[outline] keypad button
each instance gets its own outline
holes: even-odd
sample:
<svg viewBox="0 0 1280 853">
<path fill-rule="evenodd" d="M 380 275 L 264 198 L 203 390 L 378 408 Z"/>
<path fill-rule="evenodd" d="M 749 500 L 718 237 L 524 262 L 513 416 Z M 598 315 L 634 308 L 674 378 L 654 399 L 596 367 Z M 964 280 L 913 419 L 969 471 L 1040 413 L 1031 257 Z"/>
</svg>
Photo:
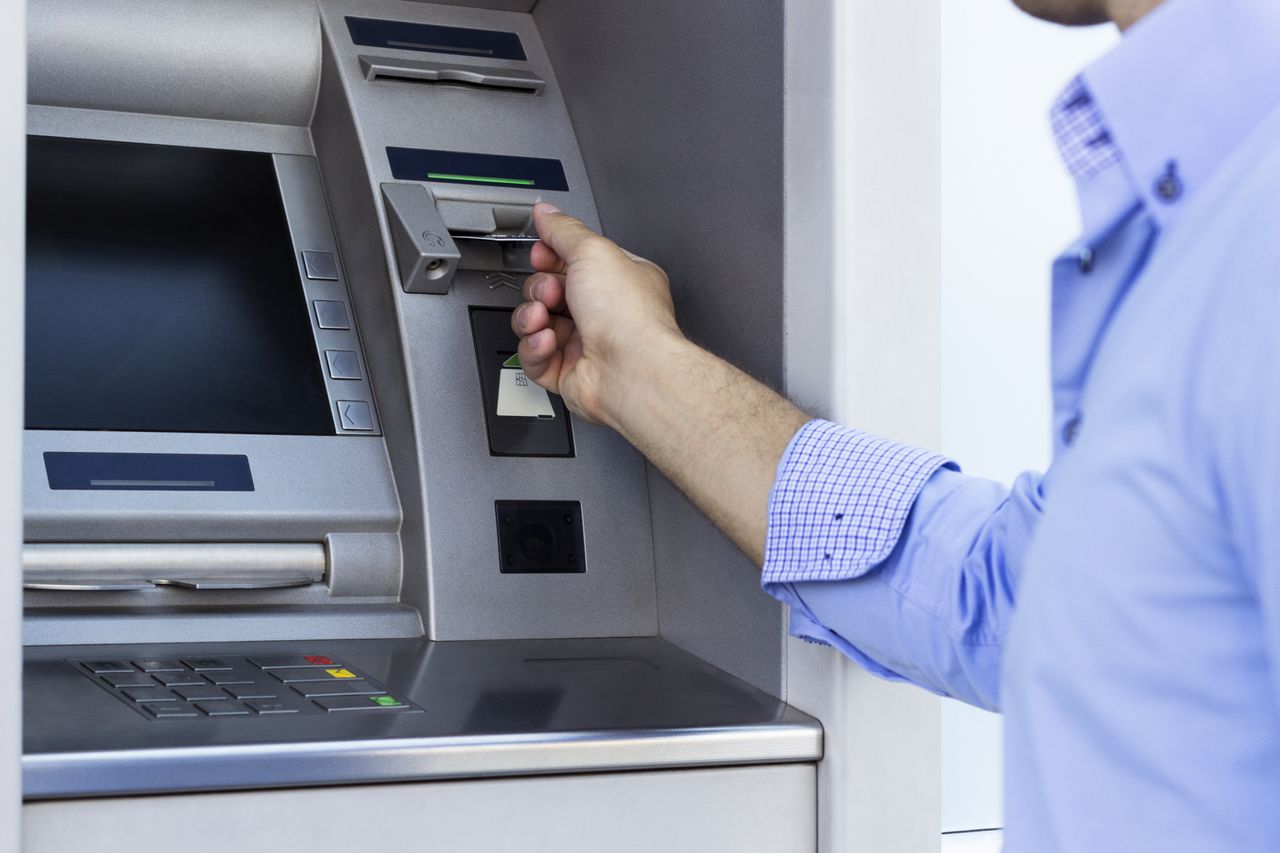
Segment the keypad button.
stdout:
<svg viewBox="0 0 1280 853">
<path fill-rule="evenodd" d="M 154 687 L 155 683 L 150 676 L 139 672 L 135 672 L 131 674 L 113 675 L 106 675 L 102 676 L 103 680 L 111 686 L 115 688 L 131 688 Z"/>
<path fill-rule="evenodd" d="M 243 703 L 230 701 L 220 702 L 195 702 L 195 707 L 208 716 L 237 716 L 250 714 L 249 710 Z"/>
<path fill-rule="evenodd" d="M 291 685 L 292 690 L 307 698 L 326 696 L 365 695 L 382 694 L 388 692 L 377 685 L 365 681 L 349 682 L 334 681 L 330 682 L 303 683 Z"/>
<path fill-rule="evenodd" d="M 292 668 L 327 667 L 341 666 L 337 660 L 325 655 L 293 655 L 289 656 L 272 656 L 249 658 L 250 663 L 264 670 Z"/>
<path fill-rule="evenodd" d="M 257 683 L 250 685 L 226 687 L 227 692 L 234 698 L 239 700 L 252 699 L 276 699 L 280 685 L 273 685 Z"/>
<path fill-rule="evenodd" d="M 167 672 L 157 673 L 153 675 L 154 680 L 167 687 L 192 686 L 204 686 L 208 684 L 204 677 L 197 673 L 186 671 L 173 673 Z"/>
<path fill-rule="evenodd" d="M 168 718 L 197 717 L 198 713 L 192 706 L 182 703 L 159 703 L 142 705 L 144 709 L 155 718 Z"/>
<path fill-rule="evenodd" d="M 351 670 L 341 667 L 334 667 L 330 668 L 318 668 L 275 670 L 270 671 L 271 675 L 282 682 L 287 683 L 350 681 L 363 680 L 361 676 Z"/>
<path fill-rule="evenodd" d="M 134 668 L 126 661 L 110 660 L 98 660 L 96 661 L 86 661 L 82 665 L 91 672 L 96 674 L 117 673 L 127 673 L 134 672 Z"/>
<path fill-rule="evenodd" d="M 133 701 L 139 703 L 168 702 L 176 702 L 178 697 L 168 690 L 156 687 L 124 689 L 123 694 Z"/>
<path fill-rule="evenodd" d="M 196 658 L 194 659 L 184 659 L 183 663 L 192 670 L 203 672 L 208 671 L 220 671 L 231 670 L 232 666 L 222 659 L 212 658 Z"/>
<path fill-rule="evenodd" d="M 252 684 L 261 675 L 254 672 L 233 670 L 226 672 L 207 672 L 203 674 L 210 682 L 216 685 L 223 685 Z"/>
<path fill-rule="evenodd" d="M 184 668 L 181 662 L 177 660 L 137 660 L 133 662 L 135 666 L 145 672 L 151 673 L 166 672 L 181 672 Z"/>
<path fill-rule="evenodd" d="M 393 710 L 403 710 L 409 707 L 406 703 L 390 695 L 379 695 L 375 696 L 348 696 L 313 699 L 314 704 L 329 712 Z"/>
<path fill-rule="evenodd" d="M 228 698 L 226 693 L 220 688 L 209 685 L 202 687 L 175 687 L 173 691 L 185 700 L 196 702 L 203 701 L 224 700 Z"/>
<path fill-rule="evenodd" d="M 294 714 L 299 712 L 298 708 L 284 702 L 276 701 L 249 701 L 244 704 L 256 713 L 262 715 Z"/>
</svg>

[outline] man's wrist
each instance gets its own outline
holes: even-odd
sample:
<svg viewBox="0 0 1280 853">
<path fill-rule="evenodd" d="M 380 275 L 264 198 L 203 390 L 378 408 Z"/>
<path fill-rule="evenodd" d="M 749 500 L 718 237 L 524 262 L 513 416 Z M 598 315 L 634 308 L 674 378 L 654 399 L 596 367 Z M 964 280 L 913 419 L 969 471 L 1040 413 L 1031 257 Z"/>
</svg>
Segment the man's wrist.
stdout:
<svg viewBox="0 0 1280 853">
<path fill-rule="evenodd" d="M 599 380 L 598 410 L 595 414 L 597 420 L 634 442 L 636 429 L 640 421 L 650 420 L 652 413 L 646 411 L 657 401 L 670 396 L 663 384 L 684 372 L 681 365 L 696 357 L 700 350 L 677 330 L 656 329 L 653 333 L 629 348 L 628 354 L 604 365 Z"/>
</svg>

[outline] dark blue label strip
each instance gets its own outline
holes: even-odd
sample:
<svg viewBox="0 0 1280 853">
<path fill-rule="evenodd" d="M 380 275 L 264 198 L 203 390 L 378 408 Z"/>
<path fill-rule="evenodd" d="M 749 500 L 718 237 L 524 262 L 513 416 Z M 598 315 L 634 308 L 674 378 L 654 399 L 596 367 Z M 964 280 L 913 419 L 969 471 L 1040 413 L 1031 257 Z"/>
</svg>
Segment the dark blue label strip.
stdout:
<svg viewBox="0 0 1280 853">
<path fill-rule="evenodd" d="M 364 46 L 523 61 L 528 60 L 520 39 L 515 33 L 412 23 L 347 16 L 346 21 L 353 43 Z"/>
<path fill-rule="evenodd" d="M 557 191 L 568 191 L 567 181 L 561 162 L 555 159 L 508 156 L 397 147 L 387 147 L 387 154 L 393 176 L 401 180 L 496 186 Z"/>
<path fill-rule="evenodd" d="M 216 491 L 255 491 L 248 458 L 244 455 L 45 452 L 43 456 L 49 485 L 54 490 Z"/>
</svg>

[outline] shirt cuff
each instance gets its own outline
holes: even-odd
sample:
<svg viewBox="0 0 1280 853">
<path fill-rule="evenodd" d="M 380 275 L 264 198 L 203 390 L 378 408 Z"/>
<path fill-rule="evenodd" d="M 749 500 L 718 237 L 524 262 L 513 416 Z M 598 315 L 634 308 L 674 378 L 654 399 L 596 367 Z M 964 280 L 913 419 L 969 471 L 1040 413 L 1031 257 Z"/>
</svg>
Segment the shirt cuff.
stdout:
<svg viewBox="0 0 1280 853">
<path fill-rule="evenodd" d="M 822 420 L 812 420 L 797 432 L 781 459 L 770 496 L 762 583 L 766 585 L 799 581 L 840 580 L 858 577 L 885 560 L 894 549 L 922 486 L 941 466 L 955 466 L 940 454 L 891 441 Z"/>
</svg>

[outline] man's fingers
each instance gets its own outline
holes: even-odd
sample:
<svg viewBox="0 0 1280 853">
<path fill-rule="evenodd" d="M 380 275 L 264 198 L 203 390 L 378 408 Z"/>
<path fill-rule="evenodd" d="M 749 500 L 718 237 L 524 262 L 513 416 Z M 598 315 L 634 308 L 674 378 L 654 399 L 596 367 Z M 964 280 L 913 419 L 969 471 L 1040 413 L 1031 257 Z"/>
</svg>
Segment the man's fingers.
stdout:
<svg viewBox="0 0 1280 853">
<path fill-rule="evenodd" d="M 564 313 L 567 309 L 565 286 L 563 277 L 548 273 L 537 273 L 527 278 L 522 289 L 524 299 L 529 302 L 536 301 L 543 303 L 552 313 Z"/>
<path fill-rule="evenodd" d="M 535 334 L 522 338 L 518 346 L 518 352 L 522 370 L 539 385 L 554 392 L 559 392 L 557 387 L 559 368 L 563 355 L 556 343 L 555 330 L 544 329 Z"/>
<path fill-rule="evenodd" d="M 553 252 L 564 265 L 569 265 L 580 259 L 584 253 L 597 250 L 592 248 L 612 244 L 577 219 L 561 212 L 555 206 L 545 203 L 539 203 L 534 206 L 533 220 L 542 244 Z M 545 259 L 545 254 L 538 251 L 539 259 Z M 539 244 L 535 244 L 535 252 Z"/>
<path fill-rule="evenodd" d="M 537 242 L 532 246 L 530 254 L 531 265 L 536 271 L 557 274 L 564 274 L 567 270 L 567 264 L 548 246 L 542 242 Z"/>
</svg>

